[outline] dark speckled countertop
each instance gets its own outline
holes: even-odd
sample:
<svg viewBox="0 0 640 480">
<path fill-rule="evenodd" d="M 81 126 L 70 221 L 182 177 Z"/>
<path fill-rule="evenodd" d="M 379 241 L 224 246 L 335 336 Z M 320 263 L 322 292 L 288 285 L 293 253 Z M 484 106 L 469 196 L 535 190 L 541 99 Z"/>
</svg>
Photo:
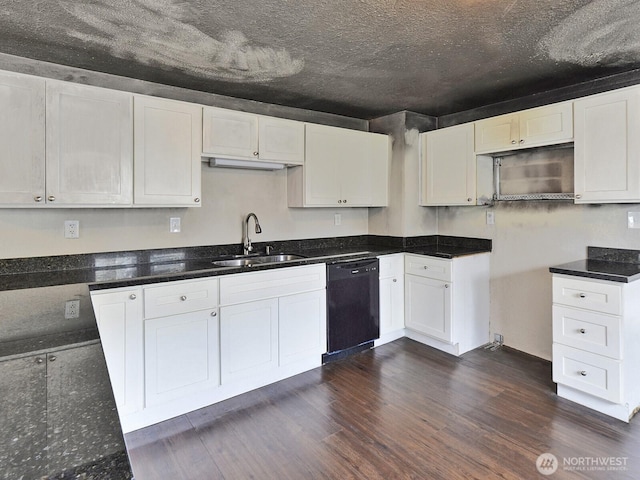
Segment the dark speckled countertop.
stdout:
<svg viewBox="0 0 640 480">
<path fill-rule="evenodd" d="M 554 273 L 625 283 L 635 281 L 640 279 L 640 251 L 636 250 L 617 249 L 613 248 L 593 247 L 589 246 L 587 250 L 587 258 L 551 267 L 549 272 Z"/>
<path fill-rule="evenodd" d="M 215 267 L 211 261 L 241 253 L 239 244 L 229 245 L 0 260 L 0 390 L 3 398 L 0 407 L 0 479 L 82 478 L 120 480 L 132 477 L 91 302 L 90 290 L 196 278 L 316 263 L 330 263 L 351 259 L 369 258 L 390 253 L 407 252 L 449 258 L 491 251 L 491 240 L 442 236 L 402 237 L 366 236 L 271 242 L 272 251 L 303 255 L 302 259 L 284 263 L 244 267 Z M 64 315 L 68 301 L 77 302 L 77 316 Z M 266 243 L 254 243 L 255 251 L 265 251 Z"/>
</svg>

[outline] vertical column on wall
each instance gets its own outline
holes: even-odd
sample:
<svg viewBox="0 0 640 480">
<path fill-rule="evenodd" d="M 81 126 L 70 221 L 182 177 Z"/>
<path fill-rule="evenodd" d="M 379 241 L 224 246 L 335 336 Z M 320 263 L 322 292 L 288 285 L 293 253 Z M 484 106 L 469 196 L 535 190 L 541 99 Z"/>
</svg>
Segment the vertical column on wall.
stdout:
<svg viewBox="0 0 640 480">
<path fill-rule="evenodd" d="M 437 234 L 437 208 L 420 207 L 418 198 L 419 192 L 419 167 L 420 163 L 419 140 L 419 133 L 436 129 L 437 118 L 405 111 L 374 119 L 369 121 L 369 131 L 388 134 L 392 135 L 392 155 L 390 165 L 390 195 L 388 208 L 369 208 L 369 234 L 378 235 L 386 235 L 402 237 Z"/>
</svg>

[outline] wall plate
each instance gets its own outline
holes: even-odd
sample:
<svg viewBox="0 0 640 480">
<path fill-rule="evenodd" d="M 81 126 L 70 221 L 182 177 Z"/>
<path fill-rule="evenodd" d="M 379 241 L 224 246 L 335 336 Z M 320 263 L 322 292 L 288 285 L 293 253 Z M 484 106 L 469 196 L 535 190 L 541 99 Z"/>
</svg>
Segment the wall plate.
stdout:
<svg viewBox="0 0 640 480">
<path fill-rule="evenodd" d="M 628 228 L 632 229 L 636 229 L 640 228 L 640 212 L 628 212 L 627 216 L 628 224 Z"/>
</svg>

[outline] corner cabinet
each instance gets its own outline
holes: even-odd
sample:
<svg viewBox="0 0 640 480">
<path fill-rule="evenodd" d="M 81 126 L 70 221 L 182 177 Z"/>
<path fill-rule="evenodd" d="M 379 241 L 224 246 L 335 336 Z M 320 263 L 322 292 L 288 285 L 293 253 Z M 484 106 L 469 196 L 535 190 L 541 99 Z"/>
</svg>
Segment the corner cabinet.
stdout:
<svg viewBox="0 0 640 480">
<path fill-rule="evenodd" d="M 224 109 L 209 107 L 204 107 L 203 112 L 203 142 L 202 151 L 204 156 L 246 160 L 258 162 L 274 162 L 289 165 L 302 165 L 304 161 L 304 133 L 305 127 L 303 122 L 264 116 Z"/>
<path fill-rule="evenodd" d="M 484 253 L 449 259 L 443 259 L 421 255 L 405 254 L 405 318 L 406 336 L 413 339 L 455 355 L 460 355 L 489 342 L 489 303 L 490 299 L 489 284 L 489 253 Z"/>
<path fill-rule="evenodd" d="M 564 102 L 499 116 L 475 122 L 475 154 L 483 154 L 571 142 L 573 138 L 572 102 Z"/>
<path fill-rule="evenodd" d="M 426 206 L 476 205 L 476 159 L 474 151 L 474 123 L 453 126 L 420 134 L 421 144 L 420 205 Z"/>
<path fill-rule="evenodd" d="M 640 201 L 640 128 L 640 87 L 631 87 L 616 91 L 592 96 L 575 101 L 574 106 L 575 132 L 575 203 L 634 203 Z"/>
<path fill-rule="evenodd" d="M 185 206 L 200 207 L 201 201 L 202 106 L 194 104 L 152 97 L 135 95 L 134 103 L 134 204 L 138 206 Z"/>
<path fill-rule="evenodd" d="M 303 167 L 295 167 L 288 170 L 288 207 L 371 207 L 388 205 L 390 138 L 385 135 L 314 124 L 306 124 L 305 133 L 305 163 Z"/>
<path fill-rule="evenodd" d="M 640 351 L 637 346 L 640 341 L 640 281 L 624 283 L 553 274 L 553 381 L 557 383 L 557 392 L 559 396 L 583 405 L 623 421 L 628 422 L 640 406 L 640 384 L 637 380 L 637 373 L 640 368 Z"/>
</svg>

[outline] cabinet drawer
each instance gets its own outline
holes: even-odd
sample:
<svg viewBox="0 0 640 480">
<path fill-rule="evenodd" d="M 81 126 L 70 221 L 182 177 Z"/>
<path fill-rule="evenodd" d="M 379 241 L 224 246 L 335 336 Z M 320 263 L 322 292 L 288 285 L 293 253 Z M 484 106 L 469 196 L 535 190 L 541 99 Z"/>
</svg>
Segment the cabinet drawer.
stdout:
<svg viewBox="0 0 640 480">
<path fill-rule="evenodd" d="M 452 262 L 448 260 L 444 260 L 426 256 L 414 255 L 405 255 L 405 273 L 449 282 L 452 281 Z"/>
<path fill-rule="evenodd" d="M 621 362 L 613 359 L 563 345 L 553 343 L 553 381 L 576 389 L 615 403 L 620 403 L 622 398 L 621 369 Z"/>
<path fill-rule="evenodd" d="M 222 305 L 228 305 L 287 295 L 326 288 L 326 264 L 314 264 L 316 265 L 282 268 L 257 272 L 225 276 L 220 279 L 220 301 Z"/>
<path fill-rule="evenodd" d="M 385 255 L 378 257 L 379 261 L 379 278 L 385 278 L 395 276 L 403 275 L 404 271 L 404 254 L 393 254 L 391 255 Z"/>
<path fill-rule="evenodd" d="M 583 350 L 621 360 L 621 343 L 620 328 L 621 322 L 620 317 L 560 306 L 553 305 L 553 341 Z"/>
<path fill-rule="evenodd" d="M 172 282 L 156 286 L 144 287 L 144 318 L 151 318 L 160 317 L 196 311 L 205 309 L 214 308 L 218 305 L 218 279 L 208 279 L 204 280 Z"/>
<path fill-rule="evenodd" d="M 622 286 L 606 282 L 583 279 L 553 276 L 553 303 L 559 304 L 587 309 L 615 315 L 622 315 Z"/>
</svg>

